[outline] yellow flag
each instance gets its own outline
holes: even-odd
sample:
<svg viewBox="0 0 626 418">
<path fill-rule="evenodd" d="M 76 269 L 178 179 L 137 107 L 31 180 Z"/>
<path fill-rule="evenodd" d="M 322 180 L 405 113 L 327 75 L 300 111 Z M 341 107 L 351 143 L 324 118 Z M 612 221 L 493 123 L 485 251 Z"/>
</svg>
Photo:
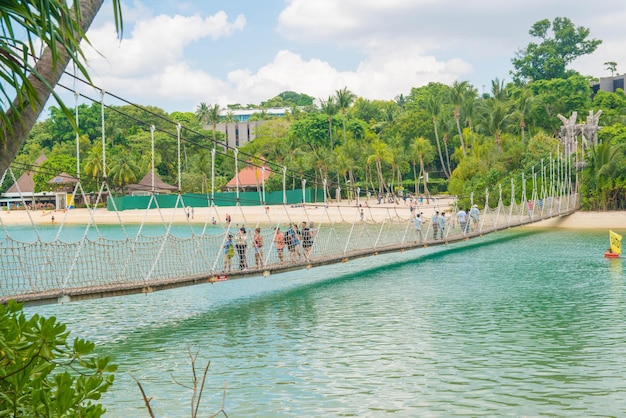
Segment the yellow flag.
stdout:
<svg viewBox="0 0 626 418">
<path fill-rule="evenodd" d="M 621 244 L 622 236 L 610 230 L 609 229 L 610 239 L 610 248 L 612 252 L 617 254 L 621 254 Z"/>
</svg>

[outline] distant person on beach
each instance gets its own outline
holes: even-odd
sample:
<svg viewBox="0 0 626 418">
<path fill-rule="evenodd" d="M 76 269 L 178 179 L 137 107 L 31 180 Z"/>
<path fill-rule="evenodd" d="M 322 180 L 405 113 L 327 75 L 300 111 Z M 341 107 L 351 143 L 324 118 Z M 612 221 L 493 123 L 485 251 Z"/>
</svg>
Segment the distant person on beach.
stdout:
<svg viewBox="0 0 626 418">
<path fill-rule="evenodd" d="M 226 214 L 225 220 L 227 225 L 231 223 L 231 218 L 229 214 Z"/>
</svg>

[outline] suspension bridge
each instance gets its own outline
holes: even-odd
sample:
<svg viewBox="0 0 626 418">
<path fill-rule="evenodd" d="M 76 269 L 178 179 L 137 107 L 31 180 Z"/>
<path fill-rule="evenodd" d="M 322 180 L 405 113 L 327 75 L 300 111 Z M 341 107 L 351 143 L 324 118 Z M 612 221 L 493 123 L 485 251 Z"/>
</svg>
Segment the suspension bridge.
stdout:
<svg viewBox="0 0 626 418">
<path fill-rule="evenodd" d="M 416 205 L 412 211 L 407 205 L 397 203 L 380 205 L 371 201 L 298 205 L 297 210 L 288 205 L 263 206 L 255 220 L 246 215 L 246 208 L 241 206 L 223 208 L 214 206 L 203 209 L 203 223 L 189 221 L 189 207 L 180 200 L 173 209 L 146 209 L 144 219 L 157 214 L 162 228 L 158 234 L 148 232 L 149 225 L 144 221 L 134 227 L 133 233 L 123 219 L 123 212 L 118 213 L 119 224 L 113 233 L 98 222 L 99 210 L 89 209 L 89 219 L 77 235 L 75 226 L 66 225 L 65 218 L 71 215 L 72 210 L 59 214 L 58 225 L 39 226 L 33 217 L 41 215 L 27 209 L 30 225 L 26 227 L 34 238 L 26 240 L 22 238 L 24 227 L 18 228 L 7 224 L 7 213 L 0 216 L 2 231 L 0 238 L 0 303 L 12 299 L 29 304 L 60 303 L 95 298 L 151 292 L 204 283 L 213 283 L 253 276 L 268 276 L 277 273 L 348 261 L 361 257 L 449 244 L 555 217 L 565 216 L 578 209 L 578 195 L 574 193 L 540 196 L 533 192 L 534 200 L 512 198 L 510 205 L 504 205 L 500 189 L 497 206 L 489 208 L 487 195 L 478 213 L 459 218 L 457 200 L 449 198 Z M 417 232 L 415 218 L 418 212 L 425 221 Z M 294 236 L 300 245 L 289 241 L 291 225 L 296 225 Z M 77 238 L 71 241 L 64 237 L 63 231 L 72 230 Z M 444 218 L 430 221 L 436 211 L 445 213 Z M 242 225 L 247 230 L 244 236 L 240 231 Z"/>
<path fill-rule="evenodd" d="M 81 179 L 79 135 L 76 134 L 76 182 L 68 202 L 84 201 L 86 209 L 72 209 L 50 213 L 50 219 L 57 215 L 56 221 L 41 225 L 41 213 L 34 202 L 27 202 L 10 167 L 1 175 L 0 186 L 10 181 L 18 188 L 19 205 L 28 220 L 18 227 L 11 225 L 9 209 L 0 212 L 0 304 L 12 299 L 29 304 L 56 303 L 157 291 L 203 283 L 210 283 L 307 268 L 390 252 L 403 251 L 453 243 L 555 217 L 565 216 L 578 209 L 578 175 L 573 175 L 571 161 L 560 157 L 552 159 L 536 173 L 533 167 L 531 197 L 526 194 L 526 180 L 522 174 L 522 191 L 517 199 L 513 180 L 510 193 L 504 200 L 501 185 L 495 199 L 486 189 L 484 199 L 468 198 L 473 209 L 461 207 L 455 198 L 428 201 L 424 205 L 414 200 L 413 211 L 389 190 L 384 203 L 370 198 L 372 191 L 346 187 L 343 196 L 339 184 L 331 185 L 323 179 L 322 202 L 310 203 L 301 173 L 290 173 L 294 187 L 297 177 L 303 183 L 296 213 L 287 201 L 287 167 L 266 161 L 269 170 L 282 177 L 282 204 L 267 205 L 264 182 L 258 189 L 260 214 L 253 220 L 240 203 L 238 165 L 242 156 L 237 147 L 229 154 L 227 145 L 214 140 L 211 151 L 211 185 L 202 208 L 203 222 L 191 222 L 189 211 L 196 207 L 186 203 L 181 184 L 181 142 L 193 143 L 189 138 L 182 138 L 182 125 L 163 120 L 175 128 L 175 132 L 149 125 L 151 136 L 151 184 L 148 203 L 139 222 L 128 220 L 128 212 L 117 208 L 115 199 L 106 200 L 118 220 L 115 229 L 101 223 L 103 196 L 113 196 L 106 179 L 105 107 L 119 113 L 104 103 L 105 92 L 100 89 L 103 181 L 94 201 L 86 196 Z M 155 135 L 156 130 L 177 140 L 178 185 L 175 204 L 167 208 L 159 207 L 159 194 L 155 187 Z M 228 207 L 218 205 L 215 193 L 215 157 L 218 152 L 234 160 L 236 195 Z M 77 210 L 87 211 L 89 218 L 78 227 L 67 220 Z M 74 92 L 76 100 L 76 124 L 79 125 L 78 96 L 97 101 L 68 87 L 60 86 Z M 160 228 L 157 233 L 150 220 L 157 216 Z M 249 166 L 265 170 L 244 155 Z M 186 129 L 210 143 L 211 139 L 199 133 Z M 432 217 L 436 212 L 443 212 L 448 216 Z M 336 198 L 331 200 L 331 189 L 334 185 Z M 145 122 L 128 116 L 145 127 Z M 415 221 L 417 213 L 424 222 Z M 151 118 L 163 118 L 151 112 Z M 135 106 L 117 96 L 112 97 Z"/>
</svg>

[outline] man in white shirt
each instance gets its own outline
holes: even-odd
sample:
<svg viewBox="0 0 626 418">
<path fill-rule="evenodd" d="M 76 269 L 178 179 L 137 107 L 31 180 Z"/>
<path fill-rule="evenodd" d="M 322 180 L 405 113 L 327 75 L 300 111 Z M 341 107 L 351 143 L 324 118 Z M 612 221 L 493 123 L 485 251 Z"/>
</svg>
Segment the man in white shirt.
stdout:
<svg viewBox="0 0 626 418">
<path fill-rule="evenodd" d="M 422 227 L 423 222 L 424 224 L 424 220 L 421 216 L 421 213 L 418 213 L 413 220 L 414 228 L 415 228 L 416 234 L 419 238 L 419 243 L 423 242 Z"/>
</svg>

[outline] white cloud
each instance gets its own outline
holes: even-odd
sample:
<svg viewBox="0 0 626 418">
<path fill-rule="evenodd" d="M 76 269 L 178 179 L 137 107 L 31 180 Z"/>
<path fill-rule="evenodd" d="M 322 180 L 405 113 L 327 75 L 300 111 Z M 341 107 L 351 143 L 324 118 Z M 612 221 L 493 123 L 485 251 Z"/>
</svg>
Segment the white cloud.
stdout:
<svg viewBox="0 0 626 418">
<path fill-rule="evenodd" d="M 174 65 L 179 65 L 184 59 L 184 50 L 187 45 L 205 38 L 215 39 L 230 35 L 234 32 L 243 28 L 246 24 L 246 18 L 242 15 L 237 16 L 233 22 L 229 22 L 227 14 L 221 11 L 214 15 L 203 18 L 197 15 L 187 17 L 178 15 L 171 16 L 161 15 L 136 21 L 129 37 L 120 41 L 116 39 L 113 24 L 109 23 L 89 31 L 88 35 L 94 49 L 87 49 L 87 61 L 96 75 L 114 74 L 120 78 L 138 77 L 149 78 Z"/>
<path fill-rule="evenodd" d="M 385 54 L 381 54 L 362 62 L 354 71 L 339 71 L 327 62 L 317 59 L 304 60 L 300 55 L 284 50 L 279 52 L 272 62 L 253 73 L 248 70 L 239 70 L 231 72 L 228 78 L 241 103 L 256 103 L 274 96 L 285 90 L 292 90 L 308 94 L 317 98 L 325 98 L 346 86 L 357 95 L 373 99 L 390 99 L 401 93 L 408 93 L 411 87 L 425 84 L 431 81 L 450 83 L 457 79 L 460 74 L 471 71 L 471 66 L 462 60 L 454 59 L 444 62 L 439 61 L 433 57 L 413 54 L 410 47 L 399 51 L 389 51 Z"/>
<path fill-rule="evenodd" d="M 507 79 L 515 51 L 532 41 L 527 32 L 535 21 L 567 15 L 575 24 L 591 28 L 591 37 L 605 40 L 597 52 L 574 63 L 575 68 L 587 74 L 608 75 L 602 63 L 616 60 L 619 71 L 626 67 L 622 23 L 626 18 L 622 9 L 611 11 L 612 0 L 597 0 L 592 9 L 572 8 L 569 0 L 509 0 L 505 2 L 490 0 L 386 0 L 286 0 L 282 10 L 255 3 L 245 8 L 248 18 L 242 15 L 229 19 L 225 11 L 205 13 L 199 10 L 217 7 L 195 2 L 134 2 L 132 8 L 125 8 L 126 38 L 120 43 L 115 37 L 111 18 L 103 18 L 105 23 L 89 31 L 90 40 L 105 59 L 91 51 L 88 55 L 93 80 L 108 91 L 115 92 L 137 103 L 158 105 L 167 111 L 192 110 L 201 101 L 225 105 L 231 103 L 258 103 L 288 89 L 323 99 L 344 87 L 367 99 L 389 99 L 432 81 L 449 84 L 459 79 L 482 85 L 497 77 Z M 195 13 L 184 17 L 166 9 L 153 12 L 158 3 L 178 12 Z M 276 27 L 272 28 L 269 16 L 276 16 Z M 236 13 L 238 5 L 228 5 Z M 257 13 L 262 6 L 265 13 Z"/>
</svg>

